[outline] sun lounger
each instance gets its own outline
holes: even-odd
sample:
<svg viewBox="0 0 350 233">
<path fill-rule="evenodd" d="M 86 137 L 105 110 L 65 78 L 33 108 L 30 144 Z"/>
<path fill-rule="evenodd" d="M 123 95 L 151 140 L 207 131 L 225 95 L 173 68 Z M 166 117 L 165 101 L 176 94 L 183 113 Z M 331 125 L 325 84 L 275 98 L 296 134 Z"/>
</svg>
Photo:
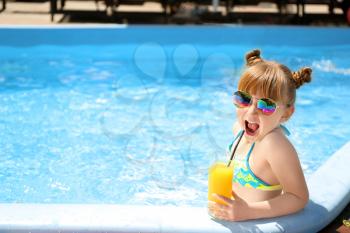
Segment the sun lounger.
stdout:
<svg viewBox="0 0 350 233">
<path fill-rule="evenodd" d="M 99 1 L 103 1 L 106 6 L 106 10 L 107 12 L 107 8 L 111 8 L 114 12 L 117 7 L 121 5 L 142 5 L 147 1 L 157 2 L 161 4 L 163 8 L 165 13 L 168 5 L 171 0 L 95 0 L 96 6 L 98 6 L 97 3 Z M 64 13 L 65 11 L 64 9 L 66 0 L 50 0 L 50 9 L 51 21 L 55 20 L 54 19 L 54 15 L 57 13 Z M 60 1 L 60 8 L 57 7 L 58 3 L 56 2 Z M 95 9 L 98 10 L 98 7 Z M 5 1 L 7 0 L 2 0 Z M 175 1 L 177 0 L 172 0 Z"/>
<path fill-rule="evenodd" d="M 0 12 L 5 10 L 6 8 L 6 0 L 2 0 L 2 8 Z"/>
</svg>

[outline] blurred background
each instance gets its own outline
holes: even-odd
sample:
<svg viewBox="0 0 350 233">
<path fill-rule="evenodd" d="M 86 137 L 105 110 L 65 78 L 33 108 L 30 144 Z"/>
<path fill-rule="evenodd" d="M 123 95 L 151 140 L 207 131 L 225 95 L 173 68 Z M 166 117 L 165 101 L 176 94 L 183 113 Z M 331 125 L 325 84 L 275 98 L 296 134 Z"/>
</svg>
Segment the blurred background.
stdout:
<svg viewBox="0 0 350 233">
<path fill-rule="evenodd" d="M 134 24 L 268 24 L 291 25 L 349 26 L 350 22 L 350 0 L 194 0 L 190 1 L 180 0 L 0 0 L 0 24 L 53 24 L 76 23 L 111 23 Z"/>
</svg>

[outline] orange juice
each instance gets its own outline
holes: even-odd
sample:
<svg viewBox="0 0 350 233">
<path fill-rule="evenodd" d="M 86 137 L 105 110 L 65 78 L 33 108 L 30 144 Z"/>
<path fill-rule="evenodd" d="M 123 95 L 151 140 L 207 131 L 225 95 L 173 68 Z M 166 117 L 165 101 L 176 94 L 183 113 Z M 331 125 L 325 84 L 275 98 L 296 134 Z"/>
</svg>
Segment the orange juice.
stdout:
<svg viewBox="0 0 350 233">
<path fill-rule="evenodd" d="M 215 202 L 222 204 L 226 204 L 212 196 L 213 193 L 219 194 L 228 198 L 232 198 L 232 186 L 233 170 L 233 166 L 227 167 L 226 163 L 218 162 L 212 165 L 209 170 L 208 185 L 208 200 L 213 201 L 217 201 Z"/>
</svg>

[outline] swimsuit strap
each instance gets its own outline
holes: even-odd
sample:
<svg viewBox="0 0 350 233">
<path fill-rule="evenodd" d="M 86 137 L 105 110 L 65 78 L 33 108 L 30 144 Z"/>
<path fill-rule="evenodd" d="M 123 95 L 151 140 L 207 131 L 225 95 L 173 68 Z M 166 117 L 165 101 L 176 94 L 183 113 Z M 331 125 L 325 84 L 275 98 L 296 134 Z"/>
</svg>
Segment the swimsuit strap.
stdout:
<svg viewBox="0 0 350 233">
<path fill-rule="evenodd" d="M 236 137 L 234 138 L 233 142 L 234 142 L 240 137 L 244 130 L 240 130 Z"/>
<path fill-rule="evenodd" d="M 243 130 L 240 130 L 240 131 L 236 136 L 233 141 L 229 144 L 228 149 L 229 152 L 231 152 L 233 144 L 234 144 L 236 140 L 240 137 L 243 132 Z"/>
<path fill-rule="evenodd" d="M 244 131 L 245 130 L 240 130 L 238 134 L 236 136 L 232 142 L 229 146 L 228 148 L 230 153 L 232 149 L 232 147 L 235 142 L 241 135 Z M 280 126 L 285 135 L 290 136 L 291 133 L 290 132 L 285 126 L 281 124 Z M 253 149 L 255 145 L 255 142 L 254 142 L 251 147 L 247 155 L 247 161 L 249 161 L 249 159 L 250 156 Z M 249 165 L 249 162 L 248 162 L 248 166 L 250 169 Z"/>
<path fill-rule="evenodd" d="M 249 164 L 249 160 L 253 149 L 255 145 L 255 142 L 254 142 L 251 147 L 246 157 L 245 164 L 246 162 L 246 166 L 251 175 L 256 179 L 254 180 L 258 180 L 257 181 L 265 186 L 271 186 L 271 185 L 265 182 L 254 174 L 251 169 L 250 165 Z"/>
<path fill-rule="evenodd" d="M 291 134 L 289 130 L 288 131 L 287 127 L 281 124 L 280 126 L 285 135 L 290 136 Z"/>
<path fill-rule="evenodd" d="M 235 141 L 241 136 L 244 131 L 242 130 L 240 130 L 240 131 L 229 146 L 229 152 L 232 153 L 232 147 Z M 249 158 L 251 153 L 255 145 L 255 141 L 250 148 L 246 157 L 248 157 L 249 160 Z"/>
</svg>

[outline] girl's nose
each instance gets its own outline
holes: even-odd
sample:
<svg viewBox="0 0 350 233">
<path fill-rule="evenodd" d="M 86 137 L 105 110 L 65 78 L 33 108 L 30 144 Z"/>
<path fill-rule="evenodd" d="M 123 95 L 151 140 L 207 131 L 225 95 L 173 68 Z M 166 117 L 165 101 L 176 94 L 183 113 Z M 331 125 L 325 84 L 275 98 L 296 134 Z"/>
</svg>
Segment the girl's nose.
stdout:
<svg viewBox="0 0 350 233">
<path fill-rule="evenodd" d="M 257 103 L 255 99 L 254 99 L 252 104 L 249 106 L 248 111 L 249 114 L 257 114 L 258 113 L 257 108 Z"/>
</svg>

